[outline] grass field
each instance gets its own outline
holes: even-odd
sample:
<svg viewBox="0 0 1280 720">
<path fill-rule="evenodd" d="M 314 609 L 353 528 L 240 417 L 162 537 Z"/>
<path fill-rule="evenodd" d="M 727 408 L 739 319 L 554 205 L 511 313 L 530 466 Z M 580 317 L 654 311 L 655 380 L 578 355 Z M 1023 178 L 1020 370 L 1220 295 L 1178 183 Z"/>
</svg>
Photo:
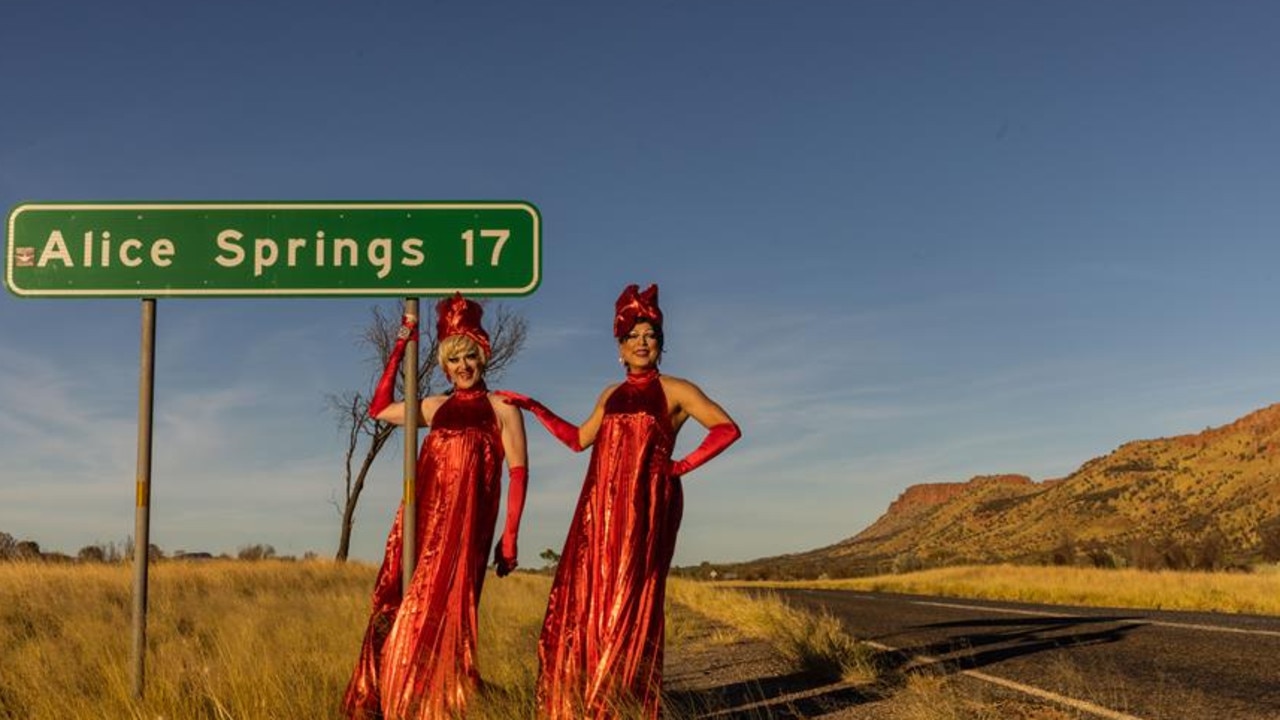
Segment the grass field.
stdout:
<svg viewBox="0 0 1280 720">
<path fill-rule="evenodd" d="M 24 563 L 0 564 L 0 720 L 50 720 L 89 718 L 252 720 L 335 718 L 365 626 L 374 567 L 358 563 L 213 561 L 201 563 L 163 562 L 151 568 L 145 699 L 132 699 L 132 571 L 128 566 Z M 1063 602 L 1094 600 L 1114 606 L 1160 598 L 1158 606 L 1278 614 L 1280 572 L 1229 575 L 1147 573 L 1090 575 L 1088 571 L 1047 568 L 980 568 L 941 571 L 837 583 L 867 589 Z M 672 645 L 685 642 L 692 619 L 714 621 L 732 634 L 764 639 L 796 668 L 837 681 L 868 684 L 878 681 L 872 655 L 829 618 L 804 615 L 775 599 L 753 600 L 719 586 L 672 581 L 667 638 Z M 544 575 L 520 574 L 487 581 L 480 614 L 480 669 L 492 691 L 477 706 L 476 718 L 530 718 L 536 669 L 536 642 L 550 580 Z M 902 684 L 902 698 L 930 712 L 963 707 L 963 699 L 952 699 L 945 678 L 923 678 Z M 971 707 L 937 717 L 999 717 Z M 1114 588 L 1109 594 L 1097 592 L 1101 584 Z"/>
<path fill-rule="evenodd" d="M 993 565 L 943 568 L 898 575 L 820 581 L 739 583 L 751 587 L 801 587 L 949 596 L 967 598 L 1081 606 L 1194 611 L 1280 616 L 1280 566 L 1265 566 L 1248 573 L 1234 572 L 1218 573 L 1065 567 Z"/>
<path fill-rule="evenodd" d="M 144 698 L 133 699 L 132 616 L 132 570 L 127 566 L 22 563 L 0 564 L 0 719 L 45 720 L 96 718 L 250 720 L 339 718 L 338 708 L 367 622 L 374 567 L 357 563 L 261 561 L 229 561 L 160 563 L 151 568 Z M 548 576 L 518 573 L 503 579 L 488 578 L 480 610 L 479 665 L 489 691 L 476 702 L 475 718 L 531 718 L 537 668 L 536 645 L 550 582 Z M 804 623 L 807 616 L 731 593 L 714 604 L 742 618 L 772 612 L 774 633 L 791 621 Z M 685 603 L 710 602 L 709 590 L 689 587 Z M 669 634 L 679 634 L 685 609 L 672 613 Z M 731 610 L 738 605 L 758 610 Z"/>
</svg>

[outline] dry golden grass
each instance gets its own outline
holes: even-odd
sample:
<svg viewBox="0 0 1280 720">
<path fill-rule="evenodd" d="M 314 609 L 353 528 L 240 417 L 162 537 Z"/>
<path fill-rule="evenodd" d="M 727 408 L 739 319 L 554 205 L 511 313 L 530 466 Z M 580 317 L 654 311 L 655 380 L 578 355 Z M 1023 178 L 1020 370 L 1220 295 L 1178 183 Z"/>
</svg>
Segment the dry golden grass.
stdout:
<svg viewBox="0 0 1280 720">
<path fill-rule="evenodd" d="M 132 698 L 132 571 L 129 567 L 27 564 L 0 564 L 0 718 L 34 720 L 80 718 L 132 718 L 141 720 L 335 718 L 367 621 L 374 568 L 360 564 L 216 561 L 204 563 L 160 563 L 150 571 L 145 696 L 139 703 Z M 506 707 L 532 707 L 529 698 L 537 655 L 532 651 L 549 581 L 541 577 L 520 575 L 500 580 L 490 577 L 481 610 L 482 668 L 494 687 L 495 717 L 525 717 L 506 712 Z"/>
<path fill-rule="evenodd" d="M 753 597 L 701 583 L 673 580 L 668 585 L 669 597 L 676 605 L 722 623 L 747 636 L 762 639 L 774 646 L 794 668 L 826 679 L 868 683 L 877 677 L 873 650 L 846 634 L 838 620 L 829 614 L 816 615 L 799 611 L 772 595 Z M 679 613 L 672 613 L 678 623 Z"/>
<path fill-rule="evenodd" d="M 338 707 L 364 631 L 374 567 L 357 563 L 216 561 L 203 563 L 162 562 L 151 570 L 145 699 L 132 699 L 132 570 L 123 565 L 0 564 L 0 720 L 66 720 L 70 718 L 126 718 L 134 720 L 242 720 L 339 718 Z M 1085 602 L 1108 605 L 1278 613 L 1280 572 L 1221 575 L 1001 567 L 948 569 L 910 575 L 823 583 L 822 586 L 1047 602 Z M 804 614 L 769 596 L 757 597 L 674 578 L 669 586 L 668 642 L 686 642 L 695 616 L 704 616 L 730 628 L 723 639 L 739 635 L 763 638 L 795 667 L 828 679 L 862 683 L 878 682 L 873 652 L 846 635 L 832 617 Z M 480 610 L 480 666 L 490 691 L 477 702 L 475 718 L 502 720 L 530 717 L 537 668 L 536 643 L 551 578 L 518 574 L 487 582 Z M 895 698 L 901 710 L 920 709 L 913 717 L 1057 717 L 1044 708 L 976 704 L 944 677 L 910 678 Z"/>
<path fill-rule="evenodd" d="M 173 563 L 157 565 L 150 575 L 145 700 L 132 701 L 132 573 L 128 567 L 15 564 L 0 567 L 0 647 L 4 647 L 0 671 L 0 718 L 248 718 L 325 717 L 345 686 L 347 671 L 338 660 L 355 652 L 362 627 L 361 600 L 372 580 L 369 568 L 321 563 L 239 563 L 227 561 L 196 565 Z"/>
<path fill-rule="evenodd" d="M 897 720 L 1069 720 L 1081 716 L 1077 713 L 1036 702 L 992 698 L 973 693 L 971 688 L 962 688 L 952 677 L 924 672 L 908 675 L 904 686 L 899 692 L 895 703 Z"/>
<path fill-rule="evenodd" d="M 66 720 L 70 718 L 127 718 L 137 720 L 242 720 L 339 718 L 338 706 L 355 660 L 367 618 L 374 567 L 358 563 L 213 561 L 198 563 L 167 562 L 154 565 L 150 572 L 145 694 L 141 702 L 132 698 L 132 569 L 120 565 L 0 564 L 0 720 Z M 530 718 L 537 670 L 536 644 L 551 578 L 518 573 L 505 579 L 488 578 L 480 609 L 479 662 L 488 690 L 475 704 L 474 718 Z M 850 663 L 864 653 L 828 618 L 812 618 L 773 601 L 758 602 L 738 593 L 719 593 L 692 583 L 674 582 L 668 636 L 676 643 L 690 613 L 708 613 L 780 644 L 798 663 L 842 675 L 859 671 Z"/>
<path fill-rule="evenodd" d="M 952 567 L 895 575 L 819 581 L 740 583 L 734 585 L 761 587 L 797 587 L 845 589 L 873 592 L 925 594 L 970 598 L 1084 606 L 1280 615 L 1280 571 L 1273 566 L 1250 573 L 1220 573 L 1092 569 L 1071 567 L 993 565 Z"/>
</svg>

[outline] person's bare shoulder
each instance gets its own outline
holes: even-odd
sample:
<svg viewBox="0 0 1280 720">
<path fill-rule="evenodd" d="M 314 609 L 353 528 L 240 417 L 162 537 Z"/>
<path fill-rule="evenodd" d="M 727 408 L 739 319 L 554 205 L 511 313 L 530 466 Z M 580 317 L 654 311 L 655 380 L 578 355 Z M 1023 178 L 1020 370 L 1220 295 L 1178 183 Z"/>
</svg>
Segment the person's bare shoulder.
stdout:
<svg viewBox="0 0 1280 720">
<path fill-rule="evenodd" d="M 487 398 L 492 406 L 496 416 L 501 420 L 511 419 L 520 416 L 520 409 L 506 401 L 502 396 L 488 393 Z"/>
<path fill-rule="evenodd" d="M 598 404 L 603 405 L 604 403 L 621 384 L 622 383 L 613 383 L 606 386 L 601 393 L 598 399 Z"/>
<path fill-rule="evenodd" d="M 420 403 L 421 415 L 428 425 L 431 424 L 435 413 L 443 404 L 448 399 L 448 395 L 431 395 L 423 398 Z"/>
<path fill-rule="evenodd" d="M 670 396 L 675 397 L 683 396 L 693 393 L 701 393 L 700 389 L 692 382 L 683 378 L 664 374 L 660 376 L 664 392 Z"/>
</svg>

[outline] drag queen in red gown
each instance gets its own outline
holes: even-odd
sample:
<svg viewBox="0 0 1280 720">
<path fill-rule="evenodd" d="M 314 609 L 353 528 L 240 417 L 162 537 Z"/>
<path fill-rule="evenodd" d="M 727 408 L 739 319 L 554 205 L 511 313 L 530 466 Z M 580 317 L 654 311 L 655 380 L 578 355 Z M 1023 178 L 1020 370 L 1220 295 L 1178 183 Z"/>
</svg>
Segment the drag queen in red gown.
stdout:
<svg viewBox="0 0 1280 720">
<path fill-rule="evenodd" d="M 690 381 L 659 374 L 657 367 L 663 346 L 662 317 L 655 284 L 642 293 L 635 284 L 626 288 L 616 303 L 614 329 L 627 378 L 604 389 L 590 417 L 577 428 L 529 397 L 498 391 L 512 403 L 533 413 L 551 433 L 576 452 L 593 446 L 588 470 L 555 577 L 539 642 L 538 713 L 552 720 L 569 720 L 659 716 L 663 651 L 665 581 L 671 562 L 682 512 L 681 476 L 707 461 L 740 437 L 740 431 L 728 414 Z M 680 427 L 691 417 L 710 431 L 700 446 L 683 459 L 672 463 L 671 456 Z"/>
<path fill-rule="evenodd" d="M 373 609 L 356 667 L 343 699 L 346 718 L 397 720 L 458 717 L 464 714 L 470 697 L 481 683 L 475 662 L 478 606 L 498 514 L 501 467 L 505 458 L 509 471 L 508 511 L 503 537 L 495 552 L 499 577 L 516 567 L 516 541 L 527 481 L 525 437 L 520 411 L 488 393 L 483 378 L 491 343 L 480 322 L 482 313 L 479 304 L 456 295 L 437 305 L 440 366 L 453 386 L 452 394 L 425 397 L 420 404 L 420 424 L 430 427 L 417 460 L 416 535 L 417 558 L 411 584 L 401 597 L 402 509 L 394 521 L 373 593 Z M 416 330 L 416 319 L 406 316 L 390 360 L 371 402 L 370 414 L 380 421 L 403 424 L 406 404 L 391 402 L 396 376 L 408 340 Z"/>
</svg>

